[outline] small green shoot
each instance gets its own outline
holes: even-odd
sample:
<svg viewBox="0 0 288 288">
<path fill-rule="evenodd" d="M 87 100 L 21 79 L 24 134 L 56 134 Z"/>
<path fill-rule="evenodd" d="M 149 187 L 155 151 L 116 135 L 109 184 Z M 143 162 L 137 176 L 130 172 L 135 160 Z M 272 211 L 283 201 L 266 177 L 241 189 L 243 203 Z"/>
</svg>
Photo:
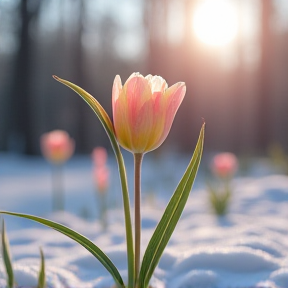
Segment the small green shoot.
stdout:
<svg viewBox="0 0 288 288">
<path fill-rule="evenodd" d="M 45 265 L 45 260 L 43 252 L 41 248 L 40 249 L 40 254 L 41 260 L 39 273 L 38 278 L 38 283 L 37 288 L 45 288 L 46 286 L 46 282 Z"/>
<path fill-rule="evenodd" d="M 209 199 L 211 207 L 215 213 L 215 214 L 219 216 L 223 216 L 226 215 L 227 212 L 229 207 L 231 196 L 231 191 L 228 186 L 225 186 L 225 189 L 222 191 L 217 191 L 210 185 L 208 185 Z"/>
<path fill-rule="evenodd" d="M 2 222 L 2 233 L 1 237 L 2 251 L 3 259 L 5 268 L 7 275 L 7 287 L 9 288 L 13 288 L 14 286 L 14 275 L 13 271 L 11 258 L 10 253 L 9 242 L 8 238 L 6 234 L 5 224 L 3 220 Z"/>
</svg>

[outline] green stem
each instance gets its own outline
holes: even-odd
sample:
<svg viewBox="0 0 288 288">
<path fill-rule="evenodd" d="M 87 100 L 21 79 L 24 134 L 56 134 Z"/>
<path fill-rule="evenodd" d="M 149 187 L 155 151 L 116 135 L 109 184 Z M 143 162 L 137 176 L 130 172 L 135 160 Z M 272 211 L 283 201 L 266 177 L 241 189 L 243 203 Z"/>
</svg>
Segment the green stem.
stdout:
<svg viewBox="0 0 288 288">
<path fill-rule="evenodd" d="M 141 242 L 141 204 L 140 206 L 141 200 L 141 166 L 143 157 L 143 153 L 135 153 L 134 156 L 134 199 L 135 225 L 135 258 L 135 281 L 137 281 L 140 268 L 140 256 L 141 250 L 140 252 Z"/>
<path fill-rule="evenodd" d="M 97 195 L 99 208 L 100 215 L 99 215 L 103 230 L 105 231 L 106 230 L 108 225 L 107 218 L 107 202 L 106 191 L 98 191 Z"/>
<path fill-rule="evenodd" d="M 58 164 L 59 165 L 53 165 L 52 170 L 52 201 L 53 211 L 65 210 L 64 209 L 64 193 L 62 171 L 62 165 Z"/>
<path fill-rule="evenodd" d="M 121 183 L 123 200 L 125 221 L 126 235 L 127 258 L 128 262 L 128 284 L 127 288 L 134 288 L 135 277 L 134 254 L 134 249 L 132 229 L 130 210 L 130 204 L 129 197 L 127 180 L 126 171 L 122 154 L 118 145 L 116 141 L 111 141 L 116 156 L 118 167 Z"/>
</svg>

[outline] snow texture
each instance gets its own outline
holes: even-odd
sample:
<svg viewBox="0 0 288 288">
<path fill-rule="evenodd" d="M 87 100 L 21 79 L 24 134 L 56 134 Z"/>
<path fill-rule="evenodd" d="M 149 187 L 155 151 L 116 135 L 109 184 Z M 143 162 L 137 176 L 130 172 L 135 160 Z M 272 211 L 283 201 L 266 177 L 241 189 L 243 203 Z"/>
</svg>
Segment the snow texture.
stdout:
<svg viewBox="0 0 288 288">
<path fill-rule="evenodd" d="M 244 175 L 238 175 L 233 182 L 233 195 L 228 214 L 224 217 L 217 217 L 211 212 L 204 180 L 204 170 L 200 171 L 184 212 L 151 280 L 151 285 L 156 288 L 288 288 L 288 177 L 283 175 L 274 175 L 268 165 L 254 163 L 253 167 Z M 107 196 L 108 208 L 108 226 L 104 228 L 99 218 L 99 204 L 92 179 L 90 158 L 86 157 L 76 157 L 67 163 L 63 170 L 65 186 L 65 212 L 51 212 L 51 173 L 49 164 L 40 158 L 27 158 L 0 154 L 0 187 L 1 209 L 32 214 L 57 221 L 74 229 L 86 236 L 102 249 L 112 260 L 126 282 L 127 276 L 125 233 L 121 194 L 116 164 L 113 158 L 109 159 L 109 166 L 111 170 L 111 183 Z M 66 237 L 55 231 L 28 220 L 5 215 L 16 281 L 20 287 L 36 286 L 40 259 L 39 246 L 43 249 L 46 261 L 46 268 L 48 287 L 95 288 L 106 288 L 114 286 L 110 275 L 97 260 L 82 247 Z M 142 254 L 170 198 L 190 159 L 187 158 L 152 156 L 144 160 L 143 167 Z M 125 155 L 128 169 L 130 191 L 133 187 L 131 177 L 133 165 L 131 157 Z M 2 261 L 0 258 L 0 287 L 6 287 L 6 276 Z"/>
</svg>

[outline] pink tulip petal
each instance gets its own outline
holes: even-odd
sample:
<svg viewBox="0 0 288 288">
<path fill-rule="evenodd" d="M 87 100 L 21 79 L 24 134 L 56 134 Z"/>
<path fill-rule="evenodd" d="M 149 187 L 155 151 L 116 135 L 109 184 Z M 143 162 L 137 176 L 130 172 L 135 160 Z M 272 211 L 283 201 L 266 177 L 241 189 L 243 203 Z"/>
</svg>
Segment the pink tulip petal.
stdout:
<svg viewBox="0 0 288 288">
<path fill-rule="evenodd" d="M 119 75 L 116 75 L 116 76 L 113 83 L 112 94 L 112 106 L 118 98 L 120 93 L 122 89 L 122 84 L 121 79 Z"/>
<path fill-rule="evenodd" d="M 164 93 L 168 86 L 165 80 L 160 76 L 155 76 L 149 75 L 145 77 L 148 81 L 149 85 L 151 88 L 152 93 L 156 92 L 160 92 Z"/>
<path fill-rule="evenodd" d="M 132 124 L 133 130 L 132 128 L 131 134 L 134 135 L 132 142 L 134 142 L 132 144 L 134 151 L 141 153 L 145 151 L 145 147 L 147 146 L 147 143 L 151 137 L 151 135 L 153 127 L 153 102 L 151 98 L 150 100 L 143 104 L 141 108 L 138 112 L 138 117 L 134 120 L 136 121 Z"/>
<path fill-rule="evenodd" d="M 122 86 L 120 77 L 115 77 L 112 94 L 113 102 L 113 117 L 116 136 L 121 146 L 134 153 L 144 153 L 155 149 L 162 144 L 169 132 L 176 113 L 182 101 L 185 94 L 186 88 L 185 84 L 180 82 L 167 89 L 167 84 L 163 77 L 148 75 L 144 78 L 140 73 L 133 73 L 125 83 L 123 87 Z"/>
<path fill-rule="evenodd" d="M 157 115 L 157 119 L 155 119 L 154 129 L 155 135 L 152 139 L 154 140 L 154 143 L 150 142 L 149 145 L 149 150 L 153 150 L 159 147 L 164 141 L 167 137 L 170 130 L 177 111 L 185 95 L 186 87 L 184 83 L 179 82 L 175 84 L 166 90 L 165 94 L 161 98 L 158 96 L 155 100 L 154 111 L 154 115 Z"/>
<path fill-rule="evenodd" d="M 181 82 L 175 84 L 166 90 L 164 97 L 166 102 L 163 103 L 164 107 L 165 112 L 166 110 L 165 120 L 165 124 L 163 130 L 163 132 L 159 139 L 159 142 L 163 143 L 163 142 L 166 138 L 170 130 L 177 111 L 180 105 L 181 104 L 186 92 L 186 88 L 185 83 Z"/>
<path fill-rule="evenodd" d="M 146 79 L 141 75 L 133 77 L 128 80 L 127 80 L 124 86 L 126 96 L 126 100 L 129 106 L 129 111 L 137 112 L 137 109 L 140 109 L 143 104 L 148 100 L 151 99 L 151 89 L 148 83 L 147 79 Z"/>
<path fill-rule="evenodd" d="M 161 136 L 162 135 L 165 123 L 165 111 L 161 102 L 161 100 L 163 96 L 161 92 L 155 92 L 153 95 L 153 123 L 152 125 L 153 127 L 151 135 L 146 147 L 148 151 L 152 150 L 157 148 L 161 143 L 158 146 L 158 141 Z"/>
</svg>

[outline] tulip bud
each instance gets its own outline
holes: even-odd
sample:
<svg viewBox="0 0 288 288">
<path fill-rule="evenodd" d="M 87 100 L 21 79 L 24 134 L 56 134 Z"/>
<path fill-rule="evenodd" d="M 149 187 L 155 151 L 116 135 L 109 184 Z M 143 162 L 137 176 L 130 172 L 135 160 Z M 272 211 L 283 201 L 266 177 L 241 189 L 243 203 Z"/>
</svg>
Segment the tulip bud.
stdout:
<svg viewBox="0 0 288 288">
<path fill-rule="evenodd" d="M 73 139 L 69 137 L 68 133 L 64 131 L 60 130 L 55 130 L 50 132 L 49 132 L 42 135 L 40 141 L 42 153 L 47 160 L 55 164 L 61 164 L 65 162 L 71 157 L 74 152 L 75 144 Z"/>
<path fill-rule="evenodd" d="M 92 153 L 92 158 L 94 165 L 99 167 L 101 166 L 105 166 L 107 161 L 107 150 L 103 147 L 95 147 Z"/>
<path fill-rule="evenodd" d="M 166 81 L 162 77 L 149 75 L 145 77 L 138 73 L 133 73 L 123 86 L 119 75 L 115 76 L 112 93 L 112 103 L 114 127 L 117 139 L 121 146 L 133 153 L 145 153 L 159 147 L 165 140 L 170 130 L 176 113 L 184 97 L 186 90 L 185 83 L 179 82 L 168 88 Z"/>
<path fill-rule="evenodd" d="M 109 183 L 109 170 L 107 166 L 95 166 L 93 170 L 93 176 L 95 184 L 95 185 L 97 188 L 98 192 L 103 193 L 108 189 Z"/>
<path fill-rule="evenodd" d="M 212 161 L 211 166 L 212 172 L 217 176 L 221 178 L 231 178 L 236 172 L 238 168 L 238 161 L 236 157 L 233 153 L 220 153 L 215 156 Z"/>
</svg>

